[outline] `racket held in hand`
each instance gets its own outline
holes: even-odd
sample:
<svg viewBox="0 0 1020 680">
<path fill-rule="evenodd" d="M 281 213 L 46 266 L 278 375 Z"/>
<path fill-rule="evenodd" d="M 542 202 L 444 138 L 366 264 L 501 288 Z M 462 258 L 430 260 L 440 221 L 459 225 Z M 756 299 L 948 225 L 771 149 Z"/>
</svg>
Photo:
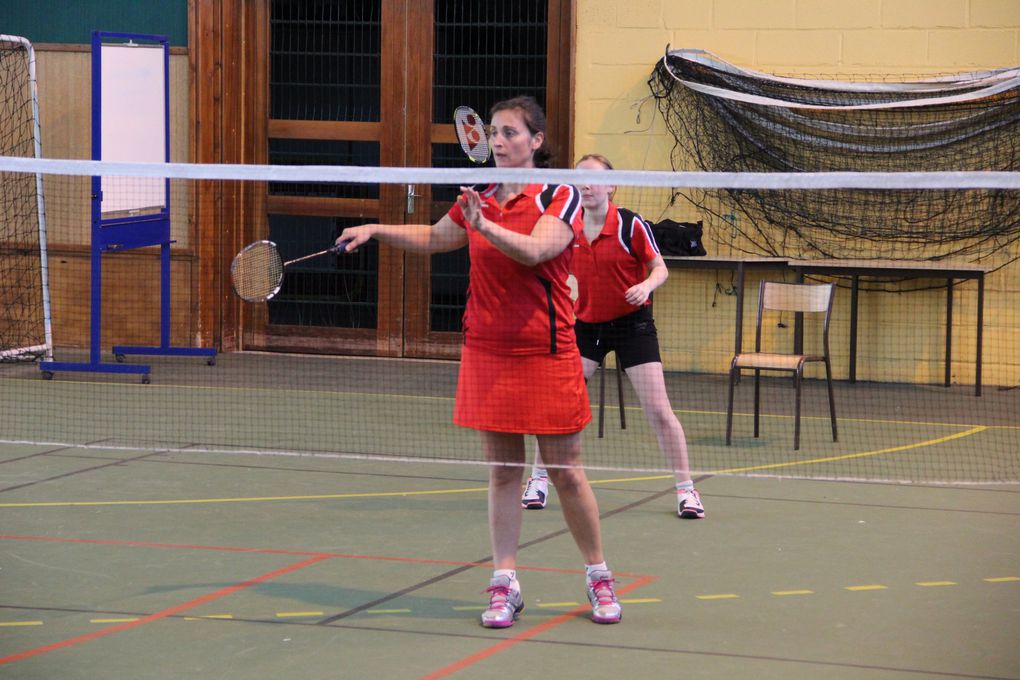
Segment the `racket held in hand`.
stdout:
<svg viewBox="0 0 1020 680">
<path fill-rule="evenodd" d="M 275 243 L 268 240 L 260 240 L 248 245 L 233 259 L 230 270 L 233 288 L 238 297 L 248 302 L 262 302 L 273 298 L 281 290 L 285 268 L 290 265 L 325 255 L 343 253 L 350 240 L 344 240 L 326 249 L 284 262 Z"/>
<path fill-rule="evenodd" d="M 461 106 L 454 111 L 454 126 L 458 141 L 462 149 L 470 160 L 477 164 L 487 163 L 491 150 L 488 138 L 487 129 L 481 118 L 471 107 Z"/>
</svg>

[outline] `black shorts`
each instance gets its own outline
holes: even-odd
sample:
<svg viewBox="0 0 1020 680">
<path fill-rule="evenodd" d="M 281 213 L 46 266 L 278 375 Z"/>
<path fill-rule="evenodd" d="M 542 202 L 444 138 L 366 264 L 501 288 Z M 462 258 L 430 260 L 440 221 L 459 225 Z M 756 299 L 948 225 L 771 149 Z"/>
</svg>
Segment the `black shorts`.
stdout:
<svg viewBox="0 0 1020 680">
<path fill-rule="evenodd" d="M 650 306 L 644 306 L 638 311 L 610 321 L 592 324 L 579 320 L 575 320 L 575 333 L 581 356 L 600 364 L 608 352 L 615 352 L 618 361 L 623 369 L 651 362 L 661 362 L 657 332 L 651 312 Z"/>
</svg>

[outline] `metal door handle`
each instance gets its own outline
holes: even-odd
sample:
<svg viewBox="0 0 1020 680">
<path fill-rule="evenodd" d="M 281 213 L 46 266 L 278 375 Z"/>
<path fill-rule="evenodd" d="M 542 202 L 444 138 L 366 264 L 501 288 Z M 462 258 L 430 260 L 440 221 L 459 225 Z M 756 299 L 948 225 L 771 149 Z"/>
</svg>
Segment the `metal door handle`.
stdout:
<svg viewBox="0 0 1020 680">
<path fill-rule="evenodd" d="M 422 195 L 415 193 L 415 185 L 411 184 L 407 184 L 407 196 L 406 213 L 410 215 L 414 213 L 415 209 L 415 199 Z"/>
</svg>

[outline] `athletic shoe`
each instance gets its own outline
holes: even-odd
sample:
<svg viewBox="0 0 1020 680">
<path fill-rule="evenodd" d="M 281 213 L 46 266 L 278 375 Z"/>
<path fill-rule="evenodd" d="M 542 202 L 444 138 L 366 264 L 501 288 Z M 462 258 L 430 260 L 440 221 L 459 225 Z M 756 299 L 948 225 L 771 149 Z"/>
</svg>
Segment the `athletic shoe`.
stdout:
<svg viewBox="0 0 1020 680">
<path fill-rule="evenodd" d="M 523 493 L 521 502 L 524 509 L 541 509 L 545 508 L 548 491 L 548 478 L 542 477 L 529 477 L 525 489 Z"/>
<path fill-rule="evenodd" d="M 519 617 L 524 607 L 523 599 L 520 590 L 511 589 L 511 580 L 508 575 L 491 578 L 489 587 L 484 591 L 490 594 L 490 601 L 488 607 L 481 615 L 481 625 L 488 628 L 506 628 L 512 626 Z"/>
<path fill-rule="evenodd" d="M 700 519 L 705 517 L 705 511 L 699 493 L 695 488 L 690 490 L 680 490 L 677 494 L 677 513 L 680 518 L 687 519 Z"/>
<path fill-rule="evenodd" d="M 587 594 L 592 606 L 592 622 L 604 624 L 612 624 L 620 622 L 622 615 L 622 610 L 614 591 L 614 581 L 611 570 L 593 572 L 588 576 Z"/>
</svg>

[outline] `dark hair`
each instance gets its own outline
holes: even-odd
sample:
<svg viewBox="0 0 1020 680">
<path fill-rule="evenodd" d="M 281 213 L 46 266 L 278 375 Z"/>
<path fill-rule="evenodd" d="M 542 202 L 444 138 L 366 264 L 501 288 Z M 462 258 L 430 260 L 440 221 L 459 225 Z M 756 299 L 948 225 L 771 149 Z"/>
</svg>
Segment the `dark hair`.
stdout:
<svg viewBox="0 0 1020 680">
<path fill-rule="evenodd" d="M 531 95 L 524 95 L 501 101 L 493 105 L 490 111 L 490 122 L 497 112 L 505 110 L 517 110 L 521 112 L 524 121 L 532 135 L 542 132 L 544 137 L 541 147 L 534 152 L 533 159 L 536 167 L 545 168 L 551 167 L 552 152 L 549 146 L 546 119 L 543 109 Z"/>
</svg>

